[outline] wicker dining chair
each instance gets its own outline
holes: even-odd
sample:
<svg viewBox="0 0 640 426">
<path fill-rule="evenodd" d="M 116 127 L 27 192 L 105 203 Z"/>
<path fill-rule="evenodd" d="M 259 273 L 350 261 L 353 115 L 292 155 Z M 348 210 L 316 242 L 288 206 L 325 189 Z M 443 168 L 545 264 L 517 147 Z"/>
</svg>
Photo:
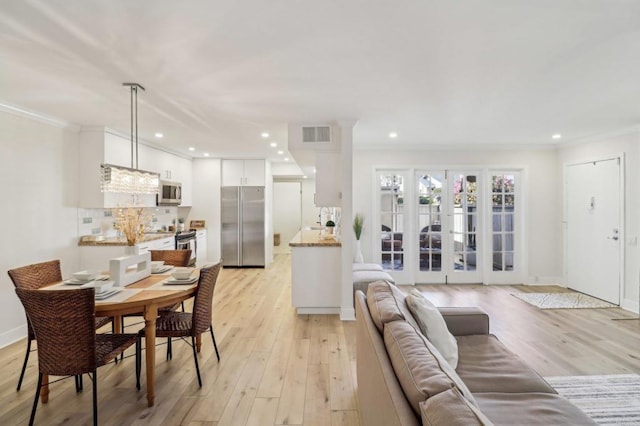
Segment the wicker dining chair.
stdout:
<svg viewBox="0 0 640 426">
<path fill-rule="evenodd" d="M 16 292 L 24 307 L 30 320 L 38 343 L 38 365 L 39 373 L 37 387 L 29 424 L 33 425 L 44 374 L 55 376 L 80 376 L 87 372 L 93 377 L 93 422 L 95 426 L 98 422 L 97 405 L 97 368 L 114 359 L 132 345 L 136 344 L 136 388 L 140 390 L 140 379 L 141 351 L 139 334 L 95 334 L 95 288 L 71 290 L 39 290 L 16 288 Z"/>
<path fill-rule="evenodd" d="M 222 263 L 220 262 L 212 266 L 201 269 L 192 313 L 182 312 L 171 312 L 159 317 L 156 322 L 156 337 L 161 338 L 168 337 L 167 354 L 167 359 L 171 359 L 172 355 L 171 338 L 181 338 L 186 341 L 185 337 L 191 337 L 191 343 L 199 386 L 202 387 L 202 383 L 197 356 L 196 344 L 195 340 L 197 336 L 209 330 L 211 335 L 217 359 L 220 360 L 219 354 L 212 327 L 212 310 L 214 290 Z M 144 328 L 139 334 L 144 335 Z"/>
<path fill-rule="evenodd" d="M 185 267 L 189 266 L 190 261 L 192 252 L 191 250 L 150 250 L 151 258 L 152 261 L 164 261 L 166 265 L 176 266 L 181 267 Z"/>
<path fill-rule="evenodd" d="M 8 271 L 8 274 L 16 288 L 33 289 L 37 289 L 53 283 L 62 281 L 61 269 L 59 260 L 54 260 L 46 262 L 19 267 Z M 29 318 L 27 316 L 27 326 L 28 330 L 27 343 L 27 347 L 23 364 L 16 391 L 20 390 L 31 350 L 31 344 L 35 337 Z M 111 317 L 97 317 L 95 321 L 95 330 L 109 323 L 113 321 Z"/>
<path fill-rule="evenodd" d="M 191 259 L 192 250 L 189 249 L 185 250 L 150 250 L 151 258 L 152 261 L 164 261 L 165 265 L 180 267 L 188 267 Z M 162 308 L 159 309 L 159 315 L 163 315 L 168 312 L 177 310 L 177 308 L 181 306 L 183 312 L 185 311 L 184 302 L 180 302 L 171 306 Z"/>
</svg>

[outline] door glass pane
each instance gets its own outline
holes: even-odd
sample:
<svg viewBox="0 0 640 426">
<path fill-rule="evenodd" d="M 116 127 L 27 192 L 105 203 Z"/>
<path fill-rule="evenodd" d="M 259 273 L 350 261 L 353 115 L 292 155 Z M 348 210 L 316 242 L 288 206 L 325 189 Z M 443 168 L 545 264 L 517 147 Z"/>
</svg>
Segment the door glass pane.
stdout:
<svg viewBox="0 0 640 426">
<path fill-rule="evenodd" d="M 453 203 L 453 213 L 451 227 L 453 239 L 453 249 L 455 253 L 453 259 L 453 271 L 472 271 L 476 269 L 476 252 L 478 224 L 477 205 L 477 176 L 473 174 L 454 173 L 453 176 L 453 191 L 452 195 Z"/>
<path fill-rule="evenodd" d="M 441 173 L 419 175 L 417 181 L 417 198 L 416 203 L 419 235 L 418 235 L 419 265 L 419 271 L 441 271 L 441 249 L 442 245 L 441 222 L 441 204 L 442 188 L 444 181 L 444 175 Z"/>
<path fill-rule="evenodd" d="M 380 173 L 379 190 L 380 214 L 381 232 L 380 236 L 381 244 L 381 257 L 380 262 L 385 270 L 403 270 L 404 266 L 403 245 L 404 196 L 404 186 L 403 177 L 396 173 L 390 172 Z"/>
<path fill-rule="evenodd" d="M 491 191 L 493 216 L 492 223 L 492 237 L 493 271 L 509 271 L 513 270 L 515 254 L 515 231 L 514 222 L 516 194 L 516 178 L 515 174 L 505 173 L 506 174 L 494 173 L 491 177 Z"/>
</svg>

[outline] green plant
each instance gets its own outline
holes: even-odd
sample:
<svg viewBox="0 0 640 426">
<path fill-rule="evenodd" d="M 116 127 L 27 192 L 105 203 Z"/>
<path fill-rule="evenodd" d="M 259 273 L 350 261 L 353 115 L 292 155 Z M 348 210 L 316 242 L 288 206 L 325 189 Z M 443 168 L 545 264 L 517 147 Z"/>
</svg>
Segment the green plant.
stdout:
<svg viewBox="0 0 640 426">
<path fill-rule="evenodd" d="M 185 219 L 181 217 L 182 218 L 178 218 L 178 223 L 182 224 L 185 223 Z"/>
<path fill-rule="evenodd" d="M 353 223 L 353 228 L 356 238 L 356 240 L 360 240 L 361 235 L 362 233 L 364 221 L 364 217 L 362 214 L 358 213 L 355 216 Z"/>
<path fill-rule="evenodd" d="M 330 220 L 326 222 L 325 226 L 328 227 L 335 227 L 335 222 L 331 220 Z"/>
</svg>

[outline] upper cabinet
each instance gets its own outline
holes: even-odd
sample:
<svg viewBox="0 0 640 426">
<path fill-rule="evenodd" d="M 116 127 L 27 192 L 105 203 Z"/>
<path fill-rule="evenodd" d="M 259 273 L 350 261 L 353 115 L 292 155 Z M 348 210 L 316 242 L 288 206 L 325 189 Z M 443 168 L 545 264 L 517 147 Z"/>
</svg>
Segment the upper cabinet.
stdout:
<svg viewBox="0 0 640 426">
<path fill-rule="evenodd" d="M 265 186 L 266 182 L 266 175 L 265 160 L 222 160 L 222 186 Z"/>
<path fill-rule="evenodd" d="M 340 153 L 323 152 L 316 154 L 316 182 L 315 205 L 318 207 L 340 207 L 342 195 L 341 188 L 341 157 Z"/>
<path fill-rule="evenodd" d="M 110 208 L 134 204 L 147 207 L 156 207 L 156 199 L 154 195 L 133 196 L 125 194 L 101 193 L 100 188 L 100 164 L 104 163 L 127 167 L 131 167 L 131 141 L 102 127 L 93 127 L 81 130 L 81 140 L 79 149 L 80 157 L 80 189 L 78 205 L 85 208 Z M 182 206 L 192 206 L 192 161 L 142 144 L 138 144 L 138 169 L 159 173 L 160 179 L 182 182 Z"/>
</svg>

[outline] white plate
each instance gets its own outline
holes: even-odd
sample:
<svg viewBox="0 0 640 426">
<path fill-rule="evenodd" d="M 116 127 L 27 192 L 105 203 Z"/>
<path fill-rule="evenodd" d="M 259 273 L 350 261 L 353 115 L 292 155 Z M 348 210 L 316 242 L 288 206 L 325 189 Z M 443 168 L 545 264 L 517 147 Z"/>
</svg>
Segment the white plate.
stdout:
<svg viewBox="0 0 640 426">
<path fill-rule="evenodd" d="M 82 285 L 87 284 L 93 282 L 93 280 L 77 280 L 72 278 L 72 279 L 65 280 L 63 283 L 69 285 Z"/>
<path fill-rule="evenodd" d="M 113 288 L 108 291 L 101 293 L 96 293 L 95 295 L 95 299 L 98 300 L 103 300 L 108 298 L 120 292 L 122 290 L 119 288 Z"/>
<path fill-rule="evenodd" d="M 195 283 L 198 279 L 198 277 L 191 277 L 187 279 L 175 279 L 171 278 L 164 282 L 164 284 L 171 285 L 182 285 L 191 284 Z"/>
<path fill-rule="evenodd" d="M 173 269 L 173 266 L 169 265 L 167 265 L 157 269 L 151 269 L 151 273 L 154 274 L 161 274 Z"/>
</svg>

